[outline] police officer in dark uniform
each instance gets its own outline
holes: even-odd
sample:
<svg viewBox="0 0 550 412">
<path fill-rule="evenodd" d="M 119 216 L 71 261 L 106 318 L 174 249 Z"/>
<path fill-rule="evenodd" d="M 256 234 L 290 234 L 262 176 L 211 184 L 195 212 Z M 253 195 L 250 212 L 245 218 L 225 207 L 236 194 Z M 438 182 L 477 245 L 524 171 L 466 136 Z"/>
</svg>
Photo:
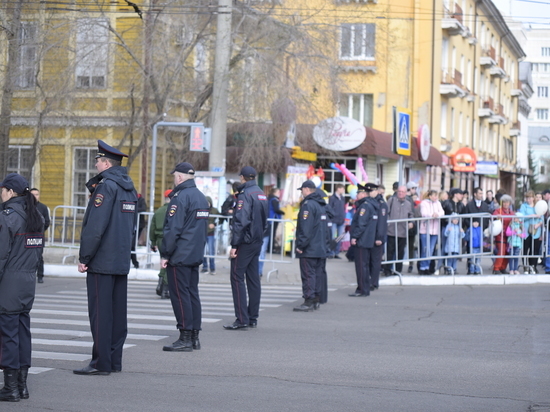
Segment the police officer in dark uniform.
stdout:
<svg viewBox="0 0 550 412">
<path fill-rule="evenodd" d="M 377 224 L 375 242 L 370 255 L 370 290 L 372 291 L 379 288 L 379 280 L 385 244 L 387 239 L 388 206 L 382 194 L 378 193 L 378 186 L 372 183 L 368 183 L 364 186 L 372 190 L 369 194 L 369 201 L 373 202 L 377 210 Z"/>
<path fill-rule="evenodd" d="M 241 168 L 240 175 L 241 184 L 237 198 L 237 203 L 233 215 L 230 257 L 231 261 L 231 282 L 236 319 L 234 323 L 224 325 L 225 330 L 247 330 L 249 326 L 253 328 L 257 327 L 261 293 L 261 286 L 259 272 L 259 257 L 263 240 L 263 235 L 267 227 L 268 206 L 266 194 L 257 186 L 255 179 L 257 174 L 255 169 L 249 166 Z M 246 276 L 246 289 L 245 286 L 245 274 Z M 248 306 L 247 303 L 247 294 L 248 290 Z"/>
<path fill-rule="evenodd" d="M 87 284 L 88 310 L 93 340 L 92 359 L 88 366 L 72 371 L 76 374 L 85 375 L 108 375 L 112 372 L 120 372 L 122 368 L 122 352 L 127 333 L 127 278 L 130 268 L 130 256 L 133 234 L 137 221 L 136 207 L 137 201 L 137 193 L 125 167 L 121 166 L 122 158 L 127 155 L 99 140 L 96 158 L 96 169 L 100 173 L 85 184 L 92 193 L 83 220 L 81 236 L 78 270 L 82 273 L 87 272 L 86 280 Z"/>
<path fill-rule="evenodd" d="M 304 302 L 299 306 L 294 308 L 293 311 L 307 312 L 317 308 L 320 301 L 320 293 L 321 289 L 317 285 L 322 282 L 323 270 L 323 266 L 326 261 L 327 251 L 327 226 L 326 203 L 322 196 L 317 190 L 315 184 L 310 180 L 306 180 L 298 190 L 301 190 L 303 199 L 300 205 L 298 216 L 295 238 L 295 244 L 296 252 L 300 262 L 300 269 Z"/>
<path fill-rule="evenodd" d="M 358 188 L 356 204 L 356 211 L 352 219 L 350 235 L 351 245 L 356 246 L 355 253 L 355 265 L 357 280 L 357 287 L 355 292 L 348 295 L 351 297 L 370 296 L 370 265 L 372 249 L 375 245 L 378 215 L 374 202 L 368 201 L 369 194 L 374 190 L 372 185 L 369 186 L 358 184 Z"/>
<path fill-rule="evenodd" d="M 177 351 L 190 352 L 194 349 L 200 349 L 199 332 L 201 328 L 201 305 L 198 288 L 199 276 L 199 266 L 203 261 L 207 232 L 210 206 L 205 196 L 196 186 L 194 179 L 195 170 L 190 163 L 182 162 L 177 165 L 173 171 L 175 188 L 170 201 L 164 224 L 164 234 L 160 250 L 162 259 L 161 266 L 166 268 L 170 298 L 180 334 L 179 338 L 172 345 L 164 346 L 163 351 Z"/>
<path fill-rule="evenodd" d="M 31 362 L 30 312 L 33 305 L 35 294 L 36 271 L 43 251 L 43 218 L 37 209 L 35 199 L 29 190 L 28 183 L 24 177 L 15 173 L 9 173 L 0 185 L 1 202 L 0 225 L 0 366 L 3 370 L 4 386 L 0 391 L 0 401 L 16 402 L 29 397 L 26 381 Z"/>
</svg>

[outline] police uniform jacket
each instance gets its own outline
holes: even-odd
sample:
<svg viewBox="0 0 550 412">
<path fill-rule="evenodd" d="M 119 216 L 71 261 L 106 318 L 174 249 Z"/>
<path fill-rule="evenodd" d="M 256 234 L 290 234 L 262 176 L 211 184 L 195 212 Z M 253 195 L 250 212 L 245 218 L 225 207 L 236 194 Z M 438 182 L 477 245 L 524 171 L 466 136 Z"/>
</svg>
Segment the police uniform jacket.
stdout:
<svg viewBox="0 0 550 412">
<path fill-rule="evenodd" d="M 130 257 L 132 245 L 132 238 L 136 223 L 136 213 L 137 195 L 132 181 L 128 175 L 125 167 L 119 166 L 113 166 L 98 175 L 101 179 L 93 191 L 84 216 L 80 247 L 79 262 L 88 266 L 88 272 L 101 274 L 120 275 L 128 275 L 130 268 Z"/>
<path fill-rule="evenodd" d="M 378 211 L 376 207 L 376 203 L 371 201 L 370 202 L 368 197 L 356 201 L 356 211 L 352 219 L 350 235 L 351 239 L 356 239 L 356 246 L 363 248 L 371 248 L 375 246 L 377 224 L 378 220 Z"/>
<path fill-rule="evenodd" d="M 175 189 L 169 205 L 164 224 L 164 235 L 160 250 L 163 258 L 168 260 L 170 266 L 197 266 L 202 264 L 206 239 L 210 206 L 204 195 L 196 186 L 194 179 L 190 179 L 178 185 Z"/>
<path fill-rule="evenodd" d="M 327 254 L 326 248 L 327 244 L 327 226 L 326 203 L 318 191 L 312 193 L 304 198 L 301 203 L 297 222 L 295 247 L 303 252 L 298 256 L 302 258 L 326 258 Z"/>
<path fill-rule="evenodd" d="M 24 197 L 15 197 L 2 204 L 2 210 L 0 214 L 0 314 L 15 314 L 29 312 L 32 308 L 34 298 L 37 266 L 43 250 L 43 233 L 27 233 L 26 228 L 27 217 Z"/>
<path fill-rule="evenodd" d="M 243 244 L 262 243 L 265 231 L 267 227 L 268 207 L 267 198 L 264 192 L 259 188 L 253 179 L 244 183 L 239 189 L 232 225 L 232 235 L 231 244 L 233 248 L 238 248 L 239 245 Z"/>
<path fill-rule="evenodd" d="M 378 211 L 378 218 L 376 234 L 376 240 L 380 241 L 384 244 L 387 240 L 387 235 L 388 227 L 387 223 L 388 219 L 388 205 L 380 193 L 374 200 L 377 204 L 379 206 Z"/>
</svg>

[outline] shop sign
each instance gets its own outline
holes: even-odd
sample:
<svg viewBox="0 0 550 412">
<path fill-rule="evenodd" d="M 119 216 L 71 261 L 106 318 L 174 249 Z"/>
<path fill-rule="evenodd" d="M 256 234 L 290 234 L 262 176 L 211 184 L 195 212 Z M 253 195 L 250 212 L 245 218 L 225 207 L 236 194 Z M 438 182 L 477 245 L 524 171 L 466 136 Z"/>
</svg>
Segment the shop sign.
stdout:
<svg viewBox="0 0 550 412">
<path fill-rule="evenodd" d="M 318 145 L 324 148 L 335 151 L 347 151 L 355 148 L 362 144 L 366 136 L 366 128 L 358 121 L 354 119 L 346 117 L 333 117 L 325 120 L 316 125 L 313 131 L 313 138 Z"/>
<path fill-rule="evenodd" d="M 299 146 L 295 146 L 292 148 L 292 152 L 291 157 L 297 159 L 310 161 L 315 162 L 317 159 L 317 155 L 316 153 L 303 151 L 301 149 Z"/>
<path fill-rule="evenodd" d="M 451 156 L 451 163 L 453 167 L 453 171 L 458 172 L 476 172 L 477 155 L 472 149 L 465 147 L 461 148 Z"/>
<path fill-rule="evenodd" d="M 424 124 L 419 128 L 417 141 L 420 160 L 427 161 L 430 153 L 430 131 L 428 125 Z"/>
<path fill-rule="evenodd" d="M 498 162 L 494 161 L 478 161 L 476 165 L 476 169 L 474 173 L 476 174 L 485 175 L 498 175 Z"/>
</svg>

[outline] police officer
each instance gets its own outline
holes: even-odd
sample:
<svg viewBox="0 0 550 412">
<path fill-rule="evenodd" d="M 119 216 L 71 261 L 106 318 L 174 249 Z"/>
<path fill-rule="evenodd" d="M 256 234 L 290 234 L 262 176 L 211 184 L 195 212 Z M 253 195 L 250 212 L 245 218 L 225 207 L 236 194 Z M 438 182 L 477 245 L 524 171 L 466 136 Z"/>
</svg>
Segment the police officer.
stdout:
<svg viewBox="0 0 550 412">
<path fill-rule="evenodd" d="M 388 206 L 380 189 L 380 187 L 372 183 L 367 183 L 365 186 L 372 191 L 369 194 L 369 201 L 371 201 L 377 210 L 377 222 L 375 242 L 370 255 L 370 290 L 372 291 L 379 288 L 379 280 L 383 256 L 384 254 L 384 246 L 386 242 L 387 234 Z"/>
<path fill-rule="evenodd" d="M 201 326 L 201 305 L 198 288 L 199 274 L 199 266 L 203 261 L 210 206 L 205 196 L 196 186 L 194 179 L 195 171 L 192 165 L 186 161 L 178 164 L 172 172 L 175 186 L 168 208 L 164 225 L 164 235 L 161 248 L 161 266 L 166 268 L 171 301 L 180 334 L 179 338 L 172 345 L 164 346 L 163 351 L 180 351 L 189 352 L 200 348 L 199 333 Z"/>
<path fill-rule="evenodd" d="M 122 158 L 127 155 L 99 140 L 95 166 L 99 173 L 86 184 L 92 194 L 85 213 L 82 226 L 78 270 L 82 273 L 86 272 L 89 317 L 93 339 L 92 358 L 88 366 L 72 371 L 80 375 L 108 375 L 112 372 L 120 372 L 122 368 L 122 352 L 127 333 L 127 278 L 130 268 L 129 256 L 131 251 L 133 234 L 137 221 L 136 209 L 137 193 L 125 167 L 121 166 Z"/>
<path fill-rule="evenodd" d="M 326 203 L 322 196 L 317 190 L 315 184 L 310 180 L 306 180 L 298 190 L 301 190 L 303 199 L 300 205 L 298 216 L 295 238 L 296 253 L 300 260 L 300 269 L 304 302 L 299 306 L 294 308 L 293 311 L 307 312 L 315 309 L 319 307 L 321 288 L 317 285 L 322 282 L 323 270 L 323 266 L 326 261 L 327 251 L 327 226 Z"/>
<path fill-rule="evenodd" d="M 257 174 L 255 169 L 250 166 L 246 166 L 241 169 L 240 174 L 241 185 L 238 190 L 237 201 L 233 216 L 230 257 L 231 261 L 231 282 L 236 319 L 234 323 L 224 325 L 225 330 L 247 330 L 249 326 L 253 328 L 257 327 L 261 293 L 261 286 L 259 274 L 259 259 L 264 233 L 267 228 L 268 205 L 266 195 L 257 185 L 255 179 Z M 246 291 L 248 291 L 248 306 Z M 246 276 L 246 290 L 245 287 L 245 274 Z"/>
<path fill-rule="evenodd" d="M 38 188 L 33 188 L 29 190 L 34 196 L 37 202 L 36 208 L 44 218 L 44 232 L 49 228 L 50 224 L 50 219 L 48 207 L 44 204 L 40 202 L 40 192 Z M 40 260 L 37 272 L 37 283 L 43 283 L 44 271 L 44 267 L 43 254 L 40 255 Z"/>
<path fill-rule="evenodd" d="M 33 305 L 35 293 L 36 272 L 43 249 L 43 218 L 36 207 L 36 201 L 30 192 L 28 183 L 23 176 L 10 172 L 0 184 L 0 192 L 2 204 L 0 216 L 0 366 L 3 370 L 4 386 L 0 391 L 0 401 L 16 402 L 29 397 L 26 381 L 31 361 L 30 311 Z"/>
<path fill-rule="evenodd" d="M 348 295 L 351 297 L 370 296 L 370 272 L 371 268 L 370 264 L 372 248 L 375 244 L 378 215 L 375 203 L 367 200 L 373 190 L 373 185 L 365 185 L 357 184 L 358 190 L 356 203 L 356 211 L 352 219 L 350 235 L 351 245 L 356 246 L 355 255 L 355 265 L 357 280 L 357 287 L 354 293 Z"/>
</svg>

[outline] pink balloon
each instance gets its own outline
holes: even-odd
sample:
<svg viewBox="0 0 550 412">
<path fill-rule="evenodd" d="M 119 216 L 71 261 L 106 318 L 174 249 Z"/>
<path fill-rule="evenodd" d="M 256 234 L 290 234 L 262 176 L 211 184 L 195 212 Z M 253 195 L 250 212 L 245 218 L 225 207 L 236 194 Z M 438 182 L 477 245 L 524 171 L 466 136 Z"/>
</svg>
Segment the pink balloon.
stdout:
<svg viewBox="0 0 550 412">
<path fill-rule="evenodd" d="M 347 179 L 349 182 L 355 185 L 358 183 L 357 178 L 343 165 L 339 164 L 335 164 L 335 165 Z"/>
<path fill-rule="evenodd" d="M 361 157 L 360 156 L 357 160 L 358 165 L 363 179 L 366 184 L 368 181 L 368 176 L 364 168 L 363 162 L 363 158 Z"/>
</svg>

